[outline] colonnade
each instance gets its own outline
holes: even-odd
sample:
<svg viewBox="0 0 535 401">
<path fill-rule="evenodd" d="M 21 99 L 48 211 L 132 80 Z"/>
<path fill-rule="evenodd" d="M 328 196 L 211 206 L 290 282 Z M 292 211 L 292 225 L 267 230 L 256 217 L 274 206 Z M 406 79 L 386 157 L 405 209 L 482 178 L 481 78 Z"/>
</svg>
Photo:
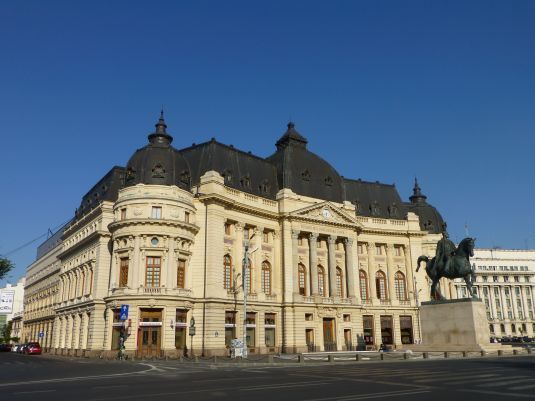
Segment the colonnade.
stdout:
<svg viewBox="0 0 535 401">
<path fill-rule="evenodd" d="M 54 348 L 76 350 L 83 350 L 87 349 L 89 334 L 89 324 L 92 312 L 86 311 L 85 312 L 72 314 L 66 314 L 57 316 L 54 323 L 56 328 L 57 328 L 54 343 Z"/>
<path fill-rule="evenodd" d="M 61 284 L 61 289 L 62 289 L 59 302 L 62 302 L 91 294 L 92 290 L 93 272 L 93 266 L 90 264 L 83 264 L 64 273 L 60 276 Z"/>
</svg>

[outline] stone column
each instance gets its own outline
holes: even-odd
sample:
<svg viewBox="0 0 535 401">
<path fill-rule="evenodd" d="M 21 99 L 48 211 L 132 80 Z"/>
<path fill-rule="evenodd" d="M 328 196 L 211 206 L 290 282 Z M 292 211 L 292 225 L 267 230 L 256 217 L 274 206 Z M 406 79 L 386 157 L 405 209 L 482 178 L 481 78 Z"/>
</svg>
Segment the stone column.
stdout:
<svg viewBox="0 0 535 401">
<path fill-rule="evenodd" d="M 282 278 L 282 270 L 281 266 L 282 262 L 282 256 L 280 253 L 280 231 L 272 231 L 273 244 L 273 248 L 272 279 L 272 290 L 273 294 L 282 294 L 281 282 Z"/>
<path fill-rule="evenodd" d="M 254 244 L 254 248 L 257 248 L 257 251 L 252 254 L 252 265 L 251 274 L 253 274 L 252 279 L 252 285 L 251 292 L 256 293 L 262 292 L 262 253 L 262 248 L 264 228 L 262 227 L 256 227 L 255 230 Z"/>
<path fill-rule="evenodd" d="M 299 287 L 298 264 L 298 241 L 299 231 L 292 230 L 291 239 L 292 237 L 292 267 L 294 286 L 294 294 L 299 294 Z"/>
<path fill-rule="evenodd" d="M 347 298 L 356 298 L 356 292 L 355 277 L 353 261 L 354 254 L 353 253 L 353 239 L 349 238 L 344 239 L 345 247 L 345 256 L 346 266 Z"/>
<path fill-rule="evenodd" d="M 69 315 L 66 316 L 65 333 L 65 343 L 64 348 L 69 349 L 71 348 L 72 344 L 72 332 L 73 334 L 72 325 L 72 317 Z"/>
<path fill-rule="evenodd" d="M 235 223 L 236 239 L 236 245 L 234 251 L 235 257 L 232 264 L 232 277 L 233 281 L 240 273 L 240 277 L 244 274 L 243 269 L 244 250 L 243 231 L 244 228 L 242 223 Z M 236 285 L 239 286 L 239 282 L 236 282 Z"/>
<path fill-rule="evenodd" d="M 60 338 L 59 334 L 61 331 L 61 320 L 59 316 L 54 317 L 54 322 L 53 326 L 55 329 L 53 334 L 52 343 L 52 347 L 55 348 L 59 348 L 60 346 Z"/>
<path fill-rule="evenodd" d="M 87 327 L 88 321 L 87 316 L 87 312 L 83 312 L 81 322 L 80 334 L 80 338 L 79 349 L 86 349 L 87 345 Z"/>
<path fill-rule="evenodd" d="M 521 293 L 522 305 L 524 319 L 526 319 L 526 322 L 529 318 L 529 311 L 527 305 L 527 298 L 525 294 L 525 286 L 519 285 Z M 525 335 L 527 334 L 522 334 Z"/>
<path fill-rule="evenodd" d="M 391 301 L 395 301 L 396 305 L 399 301 L 396 296 L 395 291 L 394 281 L 394 277 L 396 270 L 393 260 L 393 244 L 387 244 L 386 247 L 387 272 L 387 299 Z"/>
<path fill-rule="evenodd" d="M 79 339 L 80 329 L 79 324 L 80 326 L 80 319 L 78 314 L 74 314 L 72 318 L 72 328 L 71 341 L 70 348 L 74 350 L 78 348 L 79 344 Z"/>
<path fill-rule="evenodd" d="M 377 295 L 375 289 L 375 262 L 371 260 L 373 259 L 371 253 L 373 248 L 376 244 L 368 242 L 365 246 L 366 247 L 367 261 L 367 266 L 366 270 L 368 282 L 368 289 L 369 303 L 373 303 L 376 298 L 377 300 Z"/>
<path fill-rule="evenodd" d="M 410 251 L 409 247 L 403 246 L 402 250 L 403 250 L 405 261 L 405 270 L 407 274 L 406 279 L 406 284 L 409 298 L 409 302 L 410 300 L 410 296 L 409 294 L 415 294 L 416 288 L 415 290 L 414 281 L 414 275 L 412 267 L 411 258 L 409 253 Z M 415 297 L 416 299 L 416 294 Z"/>
<path fill-rule="evenodd" d="M 329 297 L 333 297 L 338 296 L 336 290 L 336 266 L 335 249 L 335 245 L 336 237 L 332 236 L 328 236 L 327 241 L 328 239 L 328 263 L 329 285 Z"/>
<path fill-rule="evenodd" d="M 309 236 L 309 277 L 310 293 L 313 297 L 318 295 L 318 277 L 317 246 L 317 239 L 318 235 L 315 233 L 311 233 Z"/>
<path fill-rule="evenodd" d="M 515 287 L 513 286 L 509 286 L 510 290 L 510 297 L 512 305 L 513 313 L 513 319 L 515 322 L 519 319 L 518 310 L 516 302 L 516 298 Z"/>
<path fill-rule="evenodd" d="M 489 308 L 493 319 L 497 319 L 497 312 L 495 303 L 494 292 L 489 289 L 489 293 L 488 297 L 489 303 Z M 484 296 L 484 289 L 487 287 L 483 284 L 480 288 L 480 296 L 483 300 Z"/>
</svg>

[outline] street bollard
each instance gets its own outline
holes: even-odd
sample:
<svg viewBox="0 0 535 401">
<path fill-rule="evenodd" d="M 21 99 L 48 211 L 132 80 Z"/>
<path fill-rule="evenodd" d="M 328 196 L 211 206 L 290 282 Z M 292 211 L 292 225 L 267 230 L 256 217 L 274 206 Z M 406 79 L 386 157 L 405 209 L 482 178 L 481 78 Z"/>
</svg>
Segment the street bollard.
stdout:
<svg viewBox="0 0 535 401">
<path fill-rule="evenodd" d="M 403 359 L 408 359 L 408 353 L 406 352 L 404 352 L 403 357 Z"/>
<path fill-rule="evenodd" d="M 449 353 L 447 352 L 448 351 L 444 352 L 444 358 L 448 358 L 449 357 Z"/>
<path fill-rule="evenodd" d="M 516 349 L 513 350 L 513 355 L 518 355 L 518 350 Z"/>
<path fill-rule="evenodd" d="M 268 363 L 274 363 L 274 360 L 273 355 L 268 355 Z"/>
<path fill-rule="evenodd" d="M 481 356 L 483 357 L 486 356 L 487 352 L 486 354 L 486 351 L 482 350 L 481 352 Z"/>
<path fill-rule="evenodd" d="M 423 354 L 423 358 L 426 359 L 430 358 L 429 357 L 429 356 L 428 352 L 424 352 Z"/>
<path fill-rule="evenodd" d="M 298 362 L 300 363 L 304 363 L 304 358 L 303 354 L 299 354 L 298 357 Z"/>
<path fill-rule="evenodd" d="M 463 357 L 467 357 L 467 351 L 463 351 L 462 354 Z"/>
<path fill-rule="evenodd" d="M 194 362 L 197 363 L 199 362 L 199 357 L 197 356 L 194 357 Z"/>
<path fill-rule="evenodd" d="M 217 364 L 217 357 L 218 356 L 214 355 L 214 364 Z"/>
<path fill-rule="evenodd" d="M 530 354 L 532 353 L 532 349 L 531 346 L 529 346 L 525 349 L 527 349 L 527 353 Z"/>
<path fill-rule="evenodd" d="M 360 360 L 360 356 L 357 352 L 356 357 L 356 361 L 359 361 Z"/>
<path fill-rule="evenodd" d="M 498 356 L 502 356 L 503 354 L 503 350 L 498 350 Z"/>
</svg>

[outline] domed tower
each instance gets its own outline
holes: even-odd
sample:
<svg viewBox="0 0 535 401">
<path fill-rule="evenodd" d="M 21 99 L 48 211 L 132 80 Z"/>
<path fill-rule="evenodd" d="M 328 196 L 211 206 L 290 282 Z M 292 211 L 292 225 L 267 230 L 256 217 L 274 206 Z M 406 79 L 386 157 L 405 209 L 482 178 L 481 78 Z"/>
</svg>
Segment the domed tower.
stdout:
<svg viewBox="0 0 535 401">
<path fill-rule="evenodd" d="M 427 197 L 422 192 L 419 186 L 416 177 L 413 191 L 413 195 L 409 197 L 410 203 L 408 204 L 409 210 L 413 212 L 419 216 L 420 226 L 421 230 L 427 231 L 432 234 L 436 234 L 441 233 L 444 222 L 442 217 L 435 207 L 427 203 Z"/>
<path fill-rule="evenodd" d="M 289 122 L 287 126 L 287 130 L 276 143 L 277 151 L 266 159 L 276 166 L 279 188 L 289 188 L 293 191 L 298 194 L 316 198 L 338 202 L 343 202 L 343 188 L 342 179 L 335 169 L 328 163 L 320 157 L 307 149 L 307 139 L 296 130 L 293 122 Z"/>
<path fill-rule="evenodd" d="M 167 313 L 174 317 L 175 309 L 169 309 L 169 298 L 184 305 L 191 300 L 194 295 L 191 289 L 193 285 L 192 272 L 189 265 L 195 237 L 199 230 L 195 220 L 196 210 L 189 187 L 189 168 L 185 160 L 171 145 L 172 137 L 167 132 L 162 113 L 156 127 L 156 131 L 148 136 L 149 144 L 135 152 L 128 162 L 124 188 L 119 191 L 118 198 L 114 205 L 114 220 L 108 226 L 112 236 L 112 253 L 109 296 L 105 299 L 110 305 L 129 304 L 133 328 L 137 326 L 141 336 L 162 336 L 161 329 L 151 328 L 152 332 L 159 330 L 158 334 L 147 334 L 143 321 L 162 322 Z M 125 342 L 127 350 L 136 350 L 145 356 L 155 352 L 152 348 L 146 348 L 144 343 L 136 344 L 133 337 Z M 166 343 L 158 340 L 158 346 L 165 347 Z"/>
<path fill-rule="evenodd" d="M 175 149 L 171 145 L 173 138 L 166 130 L 167 126 L 164 119 L 162 110 L 159 120 L 155 125 L 156 131 L 148 135 L 148 144 L 135 152 L 127 163 L 125 179 L 125 186 L 130 186 L 139 184 L 158 185 L 175 185 L 183 189 L 189 190 L 190 186 L 190 169 L 188 164 L 184 157 Z"/>
</svg>

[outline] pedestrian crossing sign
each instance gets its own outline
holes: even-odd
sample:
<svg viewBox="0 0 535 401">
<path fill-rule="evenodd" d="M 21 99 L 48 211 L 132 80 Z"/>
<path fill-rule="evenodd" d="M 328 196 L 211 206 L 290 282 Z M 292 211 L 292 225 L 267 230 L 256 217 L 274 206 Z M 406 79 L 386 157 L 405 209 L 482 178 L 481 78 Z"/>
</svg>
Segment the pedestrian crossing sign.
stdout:
<svg viewBox="0 0 535 401">
<path fill-rule="evenodd" d="M 119 320 L 124 321 L 128 319 L 128 317 L 129 305 L 121 305 L 120 313 L 119 316 Z"/>
</svg>

